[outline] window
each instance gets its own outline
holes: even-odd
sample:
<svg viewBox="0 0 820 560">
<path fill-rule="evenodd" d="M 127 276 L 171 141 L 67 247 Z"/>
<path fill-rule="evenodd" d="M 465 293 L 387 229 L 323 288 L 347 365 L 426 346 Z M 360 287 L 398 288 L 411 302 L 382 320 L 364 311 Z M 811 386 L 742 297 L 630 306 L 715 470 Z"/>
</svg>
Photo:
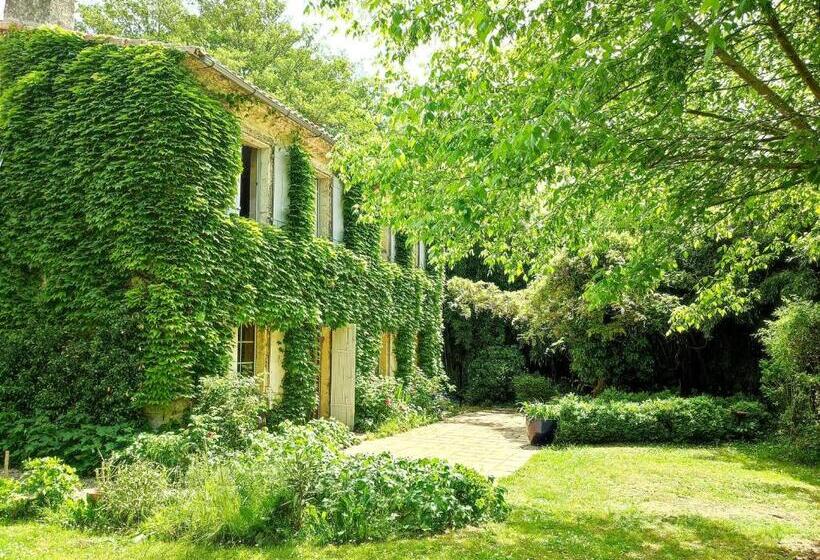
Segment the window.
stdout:
<svg viewBox="0 0 820 560">
<path fill-rule="evenodd" d="M 384 260 L 391 262 L 395 262 L 395 237 L 393 233 L 392 228 L 384 227 L 381 232 L 381 239 L 380 243 L 381 247 L 381 255 Z"/>
<path fill-rule="evenodd" d="M 333 229 L 333 209 L 332 184 L 329 177 L 321 176 L 317 178 L 316 191 L 316 236 L 321 238 L 332 239 Z"/>
<path fill-rule="evenodd" d="M 237 372 L 245 374 L 253 375 L 255 370 L 256 336 L 256 327 L 252 325 L 243 325 L 238 329 L 237 350 Z"/>
<path fill-rule="evenodd" d="M 256 195 L 258 179 L 258 150 L 253 147 L 242 145 L 242 171 L 238 182 L 235 206 L 235 210 L 240 216 L 251 219 L 256 219 Z"/>
</svg>

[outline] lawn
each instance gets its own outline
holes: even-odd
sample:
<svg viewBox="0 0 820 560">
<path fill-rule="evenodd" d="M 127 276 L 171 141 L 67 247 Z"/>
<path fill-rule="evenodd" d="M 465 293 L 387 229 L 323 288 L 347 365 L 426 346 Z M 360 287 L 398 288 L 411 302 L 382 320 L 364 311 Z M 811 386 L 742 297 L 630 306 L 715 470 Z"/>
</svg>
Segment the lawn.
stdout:
<svg viewBox="0 0 820 560">
<path fill-rule="evenodd" d="M 601 559 L 646 558 L 738 560 L 816 558 L 820 549 L 820 470 L 783 463 L 772 449 L 762 445 L 712 447 L 570 447 L 543 450 L 516 474 L 502 481 L 513 509 L 507 522 L 430 538 L 334 547 L 290 546 L 270 548 L 213 548 L 184 543 L 133 542 L 131 536 L 97 536 L 34 523 L 23 523 L 0 526 L 0 559 L 24 560 L 134 559 L 138 560 L 304 558 L 351 559 L 421 558 L 466 559 Z"/>
</svg>

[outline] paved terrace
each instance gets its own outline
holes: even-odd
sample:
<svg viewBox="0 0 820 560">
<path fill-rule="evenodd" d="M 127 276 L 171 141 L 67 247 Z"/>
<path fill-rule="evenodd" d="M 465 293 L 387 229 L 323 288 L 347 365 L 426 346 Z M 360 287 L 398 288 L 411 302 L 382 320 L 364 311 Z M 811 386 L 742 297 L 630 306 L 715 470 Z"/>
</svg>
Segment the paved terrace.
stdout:
<svg viewBox="0 0 820 560">
<path fill-rule="evenodd" d="M 498 477 L 510 475 L 523 465 L 538 449 L 528 444 L 524 419 L 519 413 L 511 410 L 487 410 L 460 414 L 451 418 L 389 437 L 366 441 L 347 450 L 349 454 L 390 452 L 396 456 L 410 458 L 439 458 L 471 467 L 483 474 Z"/>
</svg>

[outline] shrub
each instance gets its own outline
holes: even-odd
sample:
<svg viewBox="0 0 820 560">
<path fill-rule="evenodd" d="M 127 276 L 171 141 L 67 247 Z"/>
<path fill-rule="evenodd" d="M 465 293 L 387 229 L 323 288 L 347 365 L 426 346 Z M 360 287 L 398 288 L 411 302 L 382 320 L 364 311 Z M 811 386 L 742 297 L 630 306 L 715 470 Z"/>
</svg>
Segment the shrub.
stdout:
<svg viewBox="0 0 820 560">
<path fill-rule="evenodd" d="M 91 473 L 99 463 L 101 456 L 106 456 L 129 445 L 133 440 L 136 428 L 135 424 L 125 423 L 110 425 L 95 425 L 92 417 L 83 414 L 72 413 L 53 419 L 43 415 L 31 417 L 23 417 L 14 413 L 6 414 L 0 413 L 0 449 L 14 449 L 17 456 L 21 459 L 48 456 L 61 457 L 81 473 Z"/>
<path fill-rule="evenodd" d="M 558 394 L 557 388 L 551 380 L 545 377 L 531 374 L 516 375 L 512 380 L 512 384 L 516 401 L 521 402 L 535 401 L 544 402 L 552 398 Z"/>
<path fill-rule="evenodd" d="M 524 356 L 516 346 L 491 346 L 477 352 L 475 358 L 468 364 L 467 371 L 468 378 L 465 399 L 472 404 L 487 404 L 509 402 L 512 398 L 512 377 L 524 371 Z"/>
<path fill-rule="evenodd" d="M 189 429 L 191 438 L 199 447 L 217 450 L 236 450 L 245 448 L 250 442 L 255 432 L 259 429 L 265 409 L 265 403 L 254 378 L 240 375 L 236 373 L 204 377 L 200 381 L 198 395 L 193 406 Z"/>
<path fill-rule="evenodd" d="M 632 392 L 623 391 L 612 388 L 608 388 L 603 390 L 595 396 L 595 400 L 599 402 L 605 401 L 632 402 L 641 402 L 651 400 L 665 399 L 677 396 L 677 394 L 670 390 L 666 390 L 657 392 L 642 391 Z"/>
<path fill-rule="evenodd" d="M 15 479 L 4 477 L 0 477 L 0 519 L 15 517 L 18 508 L 19 502 L 18 498 L 19 494 L 18 489 L 18 484 Z"/>
<path fill-rule="evenodd" d="M 294 491 L 288 484 L 284 473 L 264 457 L 248 455 L 215 462 L 200 459 L 193 462 L 186 473 L 183 487 L 168 504 L 161 508 L 146 523 L 147 530 L 164 538 L 177 539 L 182 538 L 198 542 L 242 543 L 249 544 L 285 536 L 292 532 L 293 522 L 291 518 L 295 505 Z"/>
<path fill-rule="evenodd" d="M 779 428 L 798 449 L 797 455 L 811 459 L 820 455 L 820 359 L 820 302 L 794 301 L 776 311 L 774 320 L 767 322 L 760 334 L 768 358 L 762 361 L 762 391 L 777 411 Z"/>
<path fill-rule="evenodd" d="M 186 466 L 195 447 L 185 430 L 161 433 L 143 433 L 137 436 L 129 447 L 115 455 L 115 459 L 127 462 L 138 461 L 148 461 L 169 469 L 175 469 Z"/>
<path fill-rule="evenodd" d="M 116 455 L 115 459 L 128 462 L 142 460 L 155 463 L 164 467 L 178 470 L 184 468 L 192 457 L 203 453 L 218 456 L 246 449 L 260 432 L 261 418 L 265 409 L 263 399 L 253 379 L 235 374 L 202 378 L 188 426 L 178 430 L 156 434 L 145 433 L 138 436 L 129 447 Z"/>
<path fill-rule="evenodd" d="M 143 530 L 167 538 L 208 542 L 252 544 L 284 540 L 296 536 L 313 537 L 326 542 L 347 542 L 435 532 L 501 517 L 508 511 L 501 491 L 488 479 L 468 469 L 450 466 L 440 461 L 407 461 L 388 457 L 347 457 L 339 451 L 351 441 L 349 431 L 336 422 L 314 421 L 306 425 L 280 424 L 275 433 L 257 432 L 248 450 L 223 456 L 201 455 L 193 459 L 177 488 L 143 525 Z"/>
<path fill-rule="evenodd" d="M 59 459 L 51 457 L 25 460 L 17 491 L 22 502 L 21 510 L 23 514 L 41 514 L 47 510 L 59 507 L 70 498 L 72 494 L 80 488 L 80 481 L 74 469 Z"/>
<path fill-rule="evenodd" d="M 306 531 L 323 542 L 357 542 L 383 539 L 393 536 L 405 536 L 441 532 L 448 529 L 505 517 L 507 509 L 502 490 L 493 485 L 492 481 L 470 469 L 460 466 L 453 467 L 442 461 L 433 459 L 411 460 L 394 458 L 387 453 L 375 456 L 358 455 L 336 465 L 323 479 L 317 502 L 310 510 Z"/>
<path fill-rule="evenodd" d="M 370 431 L 398 413 L 401 403 L 397 396 L 398 384 L 395 378 L 375 375 L 368 376 L 357 376 L 356 382 L 355 415 L 356 429 L 363 431 Z"/>
<path fill-rule="evenodd" d="M 557 419 L 559 423 L 557 441 L 569 443 L 689 443 L 721 441 L 753 438 L 761 434 L 768 420 L 768 415 L 760 403 L 737 398 L 727 399 L 705 396 L 690 398 L 670 397 L 648 398 L 635 402 L 627 400 L 602 400 L 584 398 L 569 394 L 549 404 L 539 403 L 524 403 L 522 410 L 528 418 L 540 417 Z"/>
<path fill-rule="evenodd" d="M 159 465 L 143 461 L 138 461 L 131 463 L 107 463 L 103 465 L 102 474 L 99 479 L 100 497 L 96 505 L 98 521 L 108 526 L 120 528 L 131 527 L 146 519 L 168 500 L 170 488 L 169 477 L 166 469 Z"/>
</svg>

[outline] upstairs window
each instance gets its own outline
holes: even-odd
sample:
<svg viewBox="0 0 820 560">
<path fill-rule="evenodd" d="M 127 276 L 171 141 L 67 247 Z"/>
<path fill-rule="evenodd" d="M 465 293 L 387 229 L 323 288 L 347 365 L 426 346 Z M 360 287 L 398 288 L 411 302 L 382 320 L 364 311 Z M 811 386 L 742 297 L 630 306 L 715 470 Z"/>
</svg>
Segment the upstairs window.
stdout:
<svg viewBox="0 0 820 560">
<path fill-rule="evenodd" d="M 256 219 L 256 204 L 258 176 L 258 150 L 253 147 L 242 145 L 242 171 L 238 181 L 235 205 L 235 210 L 238 215 L 250 219 Z"/>
</svg>

